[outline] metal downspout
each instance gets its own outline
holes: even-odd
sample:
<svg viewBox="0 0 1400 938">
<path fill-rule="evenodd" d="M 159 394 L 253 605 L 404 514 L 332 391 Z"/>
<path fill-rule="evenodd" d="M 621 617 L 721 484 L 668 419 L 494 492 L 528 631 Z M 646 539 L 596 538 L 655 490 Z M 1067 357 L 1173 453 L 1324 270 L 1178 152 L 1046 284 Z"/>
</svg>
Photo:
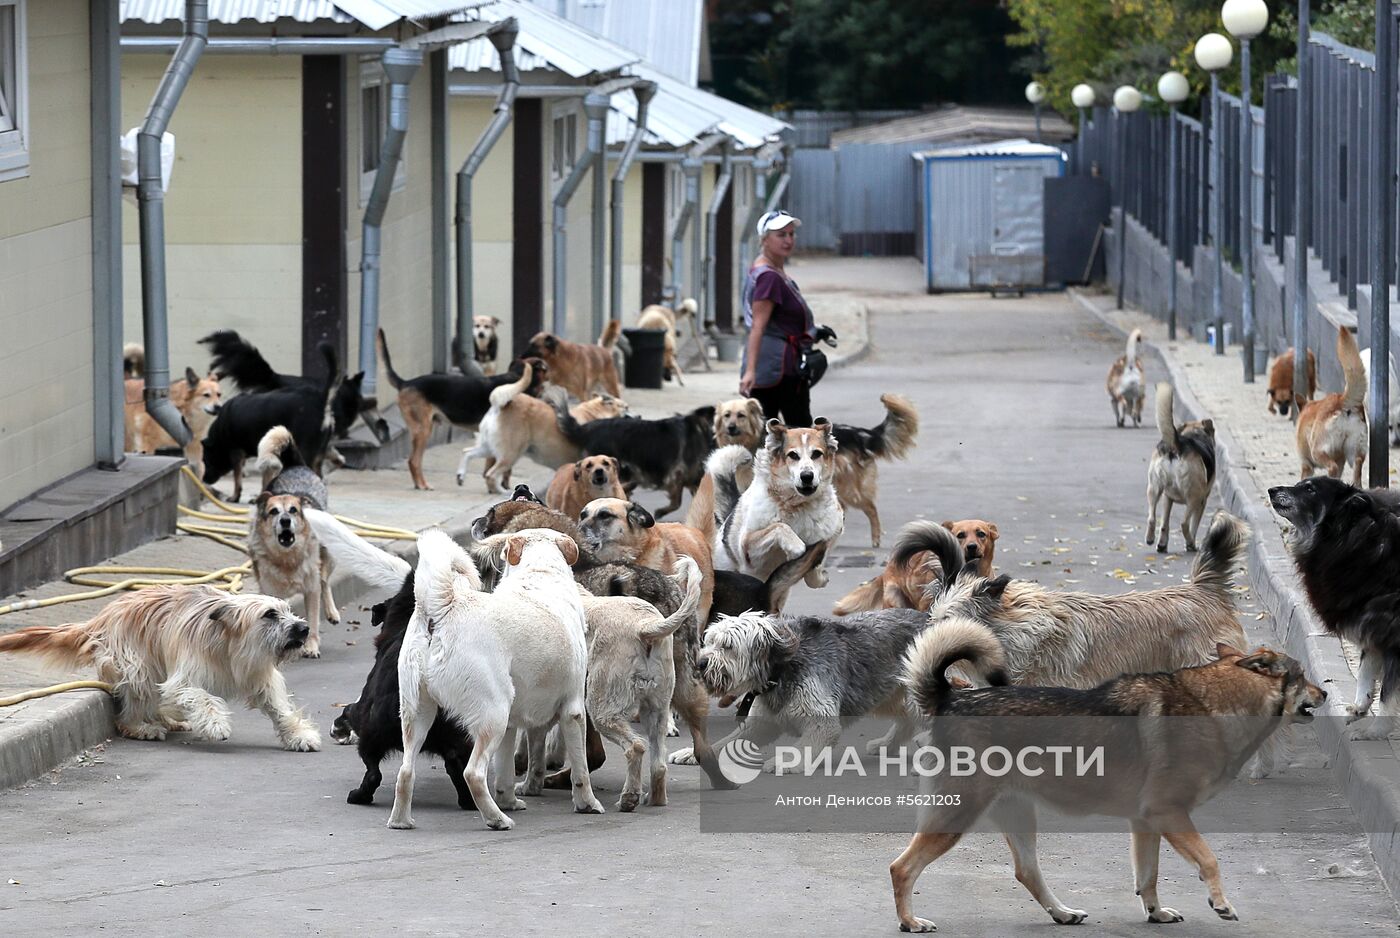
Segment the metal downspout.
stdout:
<svg viewBox="0 0 1400 938">
<path fill-rule="evenodd" d="M 621 153 L 611 184 L 611 245 L 609 254 L 610 276 L 610 319 L 620 320 L 622 315 L 622 274 L 625 180 L 636 158 L 645 134 L 650 101 L 657 91 L 657 83 L 647 81 L 632 88 L 637 101 L 637 108 L 634 132 Z"/>
<path fill-rule="evenodd" d="M 683 247 L 688 228 L 695 228 L 692 255 L 692 273 L 697 279 L 697 289 L 701 256 L 699 241 L 699 208 L 700 174 L 704 154 L 714 146 L 730 138 L 723 134 L 712 134 L 693 145 L 686 153 L 681 165 L 685 181 L 685 200 L 672 232 L 672 280 L 670 295 L 672 305 L 678 308 L 684 297 L 685 284 L 683 274 L 685 267 L 683 256 Z"/>
<path fill-rule="evenodd" d="M 364 213 L 362 227 L 361 294 L 359 364 L 364 373 L 362 386 L 363 408 L 367 422 L 374 426 L 373 417 L 377 416 L 377 401 L 375 397 L 377 377 L 376 333 L 378 328 L 379 310 L 381 227 L 408 127 L 409 113 L 409 86 L 423 60 L 422 51 L 397 48 L 386 51 L 382 57 L 384 71 L 390 83 L 389 94 L 388 125 L 381 147 L 379 161 L 371 193 Z"/>
<path fill-rule="evenodd" d="M 160 82 L 137 138 L 139 235 L 142 284 L 143 326 L 146 360 L 144 399 L 146 411 L 182 447 L 191 441 L 193 435 L 177 408 L 169 401 L 169 365 L 163 188 L 160 155 L 161 140 L 208 39 L 208 0 L 187 0 L 183 38 Z"/>
<path fill-rule="evenodd" d="M 604 121 L 608 110 L 608 95 L 594 91 L 584 96 L 583 103 L 588 122 L 586 154 L 574 167 L 553 200 L 553 243 L 552 247 L 553 289 L 552 332 L 566 338 L 567 328 L 567 204 L 582 182 L 584 175 L 597 168 L 595 158 L 603 146 Z"/>
<path fill-rule="evenodd" d="M 704 265 L 704 287 L 703 324 L 707 327 L 714 326 L 716 315 L 716 258 L 718 246 L 718 216 L 731 184 L 733 172 L 732 165 L 732 144 L 726 143 L 723 148 L 720 172 L 706 214 L 706 241 Z"/>
<path fill-rule="evenodd" d="M 768 175 L 772 166 L 772 161 L 764 155 L 754 159 L 754 197 L 750 211 L 743 224 L 740 242 L 740 257 L 745 269 L 750 262 L 753 240 L 757 223 L 764 212 L 767 197 Z"/>
<path fill-rule="evenodd" d="M 509 18 L 488 36 L 499 56 L 504 82 L 496 103 L 493 117 L 457 173 L 455 229 L 457 274 L 456 291 L 456 336 L 462 355 L 468 356 L 472 341 L 473 293 L 472 188 L 474 177 L 495 144 L 511 121 L 513 105 L 519 91 L 519 76 L 513 50 L 519 29 L 514 18 Z"/>
</svg>

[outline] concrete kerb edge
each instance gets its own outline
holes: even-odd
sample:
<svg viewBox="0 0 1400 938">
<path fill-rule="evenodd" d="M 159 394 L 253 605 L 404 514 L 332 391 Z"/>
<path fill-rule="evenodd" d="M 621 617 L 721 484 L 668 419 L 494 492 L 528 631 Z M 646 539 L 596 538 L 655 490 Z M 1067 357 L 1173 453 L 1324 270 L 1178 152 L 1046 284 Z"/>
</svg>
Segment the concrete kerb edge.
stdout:
<svg viewBox="0 0 1400 938">
<path fill-rule="evenodd" d="M 47 714 L 26 723 L 21 731 L 8 737 L 0 748 L 0 791 L 15 787 L 51 772 L 79 753 L 113 737 L 115 733 L 115 709 L 113 699 L 105 693 L 87 691 L 62 697 L 62 703 Z M 459 543 L 468 539 L 471 525 L 482 509 L 475 506 L 434 527 L 439 527 Z M 346 595 L 361 596 L 368 590 L 367 585 L 347 573 L 334 573 L 331 582 L 333 591 Z M 386 549 L 412 563 L 417 563 L 416 542 L 394 542 Z"/>
<path fill-rule="evenodd" d="M 1251 526 L 1248 573 L 1253 590 L 1277 623 L 1289 654 L 1307 663 L 1310 679 L 1329 685 L 1333 716 L 1337 716 L 1355 691 L 1355 680 L 1342 653 L 1340 642 L 1325 632 L 1297 588 L 1292 562 L 1264 493 L 1230 454 L 1243 451 L 1227 428 L 1216 425 L 1220 491 L 1226 508 Z M 1366 834 L 1379 870 L 1393 896 L 1400 895 L 1400 786 L 1394 779 L 1396 763 L 1387 741 L 1353 741 L 1339 719 L 1327 719 L 1314 722 L 1320 746 L 1328 757 L 1335 776 Z M 1201 419 L 1207 413 L 1192 391 L 1187 373 L 1166 350 L 1144 340 L 1165 366 L 1180 402 L 1193 419 Z M 1125 340 L 1127 333 L 1103 314 L 1089 297 L 1072 288 L 1068 292 L 1077 304 Z"/>
</svg>

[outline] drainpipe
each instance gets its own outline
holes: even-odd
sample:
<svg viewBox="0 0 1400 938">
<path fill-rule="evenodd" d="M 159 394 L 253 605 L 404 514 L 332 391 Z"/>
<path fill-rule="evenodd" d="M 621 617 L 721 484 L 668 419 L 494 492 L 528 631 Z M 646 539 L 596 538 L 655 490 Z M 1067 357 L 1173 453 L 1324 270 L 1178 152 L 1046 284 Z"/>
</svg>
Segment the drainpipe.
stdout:
<svg viewBox="0 0 1400 938">
<path fill-rule="evenodd" d="M 362 411 L 368 424 L 375 427 L 378 418 L 376 392 L 377 376 L 376 333 L 378 328 L 379 310 L 381 227 L 408 127 L 409 113 L 409 86 L 423 60 L 422 51 L 397 48 L 385 51 L 382 57 L 384 71 L 390 84 L 388 125 L 381 147 L 378 167 L 362 223 L 361 295 L 359 365 L 364 372 L 362 387 L 363 402 Z"/>
<path fill-rule="evenodd" d="M 455 226 L 457 257 L 456 336 L 463 355 L 469 355 L 472 341 L 473 296 L 472 187 L 474 176 L 497 141 L 510 123 L 513 104 L 519 91 L 519 74 L 512 51 L 518 34 L 518 27 L 514 18 L 509 18 L 488 36 L 499 56 L 504 83 L 497 100 L 494 115 L 457 174 L 457 186 Z"/>
<path fill-rule="evenodd" d="M 648 81 L 636 85 L 633 90 L 637 101 L 637 108 L 634 133 L 624 147 L 612 179 L 611 207 L 610 294 L 610 317 L 615 320 L 620 320 L 622 315 L 622 272 L 625 180 L 641 146 L 645 134 L 650 100 L 654 97 L 658 87 L 656 83 Z"/>
<path fill-rule="evenodd" d="M 567 328 L 567 204 L 589 170 L 596 170 L 596 157 L 603 149 L 604 122 L 608 111 L 608 95 L 594 90 L 585 95 L 583 103 L 587 120 L 587 147 L 585 156 L 576 164 L 553 200 L 553 295 L 552 332 L 566 338 Z"/>
<path fill-rule="evenodd" d="M 704 325 L 709 328 L 716 322 L 716 263 L 718 231 L 718 216 L 731 184 L 732 176 L 732 145 L 726 144 L 723 149 L 720 171 L 706 214 L 706 255 L 704 261 Z"/>
<path fill-rule="evenodd" d="M 146 411 L 181 447 L 190 442 L 193 435 L 177 408 L 169 401 L 169 360 L 165 253 L 164 202 L 160 155 L 161 140 L 204 48 L 208 34 L 208 0 L 187 0 L 183 38 L 160 82 L 137 138 L 139 232 L 146 372 L 144 398 Z"/>
<path fill-rule="evenodd" d="M 700 182 L 700 173 L 705 152 L 729 138 L 722 134 L 712 134 L 698 142 L 689 149 L 681 163 L 685 181 L 685 200 L 672 232 L 672 274 L 671 299 L 673 306 L 678 307 L 682 300 L 685 287 L 684 276 L 683 247 L 688 228 L 692 227 L 692 219 L 696 229 L 692 253 L 692 269 L 698 279 L 701 254 L 699 242 L 698 221 Z"/>
<path fill-rule="evenodd" d="M 768 183 L 768 176 L 772 166 L 771 156 L 767 155 L 766 149 L 754 157 L 754 198 L 748 215 L 743 223 L 740 244 L 740 257 L 745 270 L 750 262 L 754 233 L 758 220 L 765 211 Z"/>
</svg>

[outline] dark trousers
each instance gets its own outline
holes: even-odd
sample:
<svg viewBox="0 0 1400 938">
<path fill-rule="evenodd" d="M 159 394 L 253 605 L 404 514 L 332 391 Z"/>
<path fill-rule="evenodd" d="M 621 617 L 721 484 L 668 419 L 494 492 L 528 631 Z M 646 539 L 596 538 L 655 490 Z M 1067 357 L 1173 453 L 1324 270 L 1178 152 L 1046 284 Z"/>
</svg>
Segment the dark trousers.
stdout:
<svg viewBox="0 0 1400 938">
<path fill-rule="evenodd" d="M 806 383 L 795 376 L 785 376 L 778 385 L 767 388 L 754 388 L 751 392 L 751 396 L 760 402 L 766 418 L 770 419 L 781 416 L 788 427 L 811 427 L 813 422 L 810 399 L 810 388 Z"/>
</svg>

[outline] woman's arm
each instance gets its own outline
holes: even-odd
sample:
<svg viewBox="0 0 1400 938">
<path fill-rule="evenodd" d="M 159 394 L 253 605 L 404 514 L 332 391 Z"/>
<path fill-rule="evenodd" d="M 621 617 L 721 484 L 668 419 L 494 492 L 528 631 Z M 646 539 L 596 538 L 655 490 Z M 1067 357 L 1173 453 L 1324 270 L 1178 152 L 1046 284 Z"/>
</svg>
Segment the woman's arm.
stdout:
<svg viewBox="0 0 1400 938">
<path fill-rule="evenodd" d="M 751 303 L 752 317 L 752 324 L 747 341 L 746 367 L 741 378 L 739 389 L 742 396 L 749 397 L 756 380 L 756 369 L 763 335 L 774 308 L 773 300 L 755 300 Z"/>
</svg>

